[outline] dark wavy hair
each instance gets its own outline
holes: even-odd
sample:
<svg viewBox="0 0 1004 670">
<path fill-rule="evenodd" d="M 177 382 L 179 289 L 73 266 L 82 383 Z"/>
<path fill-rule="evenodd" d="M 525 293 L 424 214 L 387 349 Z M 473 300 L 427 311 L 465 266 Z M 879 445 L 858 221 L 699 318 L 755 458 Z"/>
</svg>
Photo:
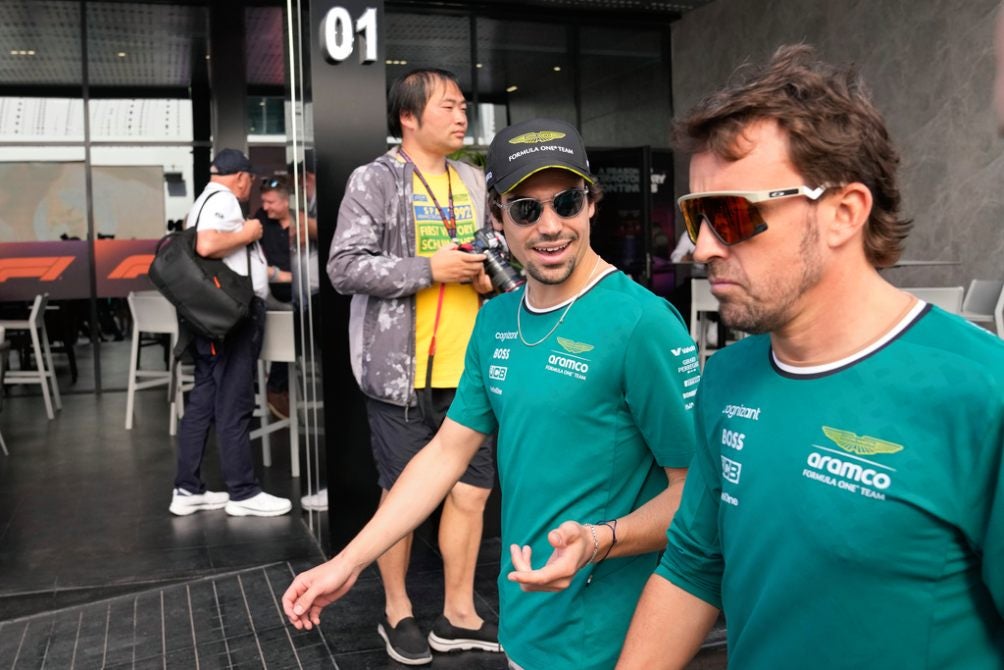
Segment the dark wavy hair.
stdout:
<svg viewBox="0 0 1004 670">
<path fill-rule="evenodd" d="M 392 136 L 400 138 L 402 134 L 400 119 L 402 114 L 411 113 L 416 119 L 420 119 L 430 97 L 434 91 L 437 83 L 453 82 L 459 89 L 460 85 L 456 75 L 447 70 L 435 68 L 424 68 L 413 70 L 394 81 L 388 94 L 388 128 Z"/>
<path fill-rule="evenodd" d="M 837 186 L 855 182 L 863 183 L 872 193 L 873 206 L 864 230 L 864 246 L 867 259 L 874 267 L 888 267 L 898 260 L 913 222 L 900 217 L 901 197 L 896 178 L 899 157 L 891 142 L 882 116 L 870 101 L 870 94 L 855 68 L 839 68 L 821 61 L 812 47 L 804 44 L 781 46 L 764 66 L 757 66 L 747 63 L 736 70 L 726 87 L 708 96 L 673 126 L 674 146 L 688 153 L 709 151 L 726 160 L 740 160 L 743 155 L 739 139 L 749 124 L 761 120 L 774 120 L 788 135 L 791 161 L 810 186 Z"/>
</svg>

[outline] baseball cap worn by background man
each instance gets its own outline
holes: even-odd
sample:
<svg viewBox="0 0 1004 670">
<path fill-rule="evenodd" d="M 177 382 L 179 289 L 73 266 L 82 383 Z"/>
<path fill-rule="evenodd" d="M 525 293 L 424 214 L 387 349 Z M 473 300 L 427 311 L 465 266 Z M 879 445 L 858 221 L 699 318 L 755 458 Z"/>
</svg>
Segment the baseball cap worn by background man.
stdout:
<svg viewBox="0 0 1004 670">
<path fill-rule="evenodd" d="M 588 160 L 581 135 L 570 123 L 554 119 L 534 119 L 512 125 L 500 131 L 494 138 L 488 150 L 486 168 L 486 184 L 489 189 L 493 188 L 500 194 L 507 193 L 531 175 L 548 168 L 565 169 L 578 175 L 592 185 Z"/>
<path fill-rule="evenodd" d="M 231 175 L 241 172 L 256 173 L 249 159 L 241 152 L 234 149 L 226 148 L 217 153 L 210 166 L 210 173 L 213 175 Z"/>
</svg>

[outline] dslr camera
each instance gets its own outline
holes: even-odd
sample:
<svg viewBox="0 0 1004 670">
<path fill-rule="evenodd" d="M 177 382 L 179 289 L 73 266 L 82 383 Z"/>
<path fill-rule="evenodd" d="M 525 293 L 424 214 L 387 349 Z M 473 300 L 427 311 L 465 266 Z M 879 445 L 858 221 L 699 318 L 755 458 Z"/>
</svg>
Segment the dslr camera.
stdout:
<svg viewBox="0 0 1004 670">
<path fill-rule="evenodd" d="M 459 245 L 459 250 L 469 253 L 485 255 L 484 265 L 485 271 L 494 287 L 501 292 L 511 292 L 523 285 L 525 281 L 519 273 L 508 261 L 508 250 L 504 242 L 496 233 L 484 230 L 477 230 L 472 242 Z"/>
</svg>

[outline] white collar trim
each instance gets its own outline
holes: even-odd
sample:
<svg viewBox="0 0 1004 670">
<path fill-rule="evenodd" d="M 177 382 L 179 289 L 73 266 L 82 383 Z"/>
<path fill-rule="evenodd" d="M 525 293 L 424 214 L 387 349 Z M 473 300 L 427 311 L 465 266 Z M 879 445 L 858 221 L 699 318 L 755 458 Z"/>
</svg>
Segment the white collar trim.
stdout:
<svg viewBox="0 0 1004 670">
<path fill-rule="evenodd" d="M 614 272 L 618 269 L 611 265 L 597 275 L 589 282 L 575 295 L 558 304 L 545 308 L 538 308 L 534 306 L 529 302 L 528 294 L 524 289 L 523 304 L 530 313 L 543 314 L 548 313 L 566 306 L 571 302 L 579 298 L 587 292 L 607 275 Z"/>
<path fill-rule="evenodd" d="M 922 300 L 918 300 L 904 317 L 880 338 L 866 347 L 840 360 L 813 366 L 796 366 L 780 361 L 775 352 L 771 349 L 771 355 L 774 365 L 783 372 L 793 375 L 817 375 L 827 373 L 847 366 L 870 355 L 890 342 L 910 326 L 928 304 Z"/>
</svg>

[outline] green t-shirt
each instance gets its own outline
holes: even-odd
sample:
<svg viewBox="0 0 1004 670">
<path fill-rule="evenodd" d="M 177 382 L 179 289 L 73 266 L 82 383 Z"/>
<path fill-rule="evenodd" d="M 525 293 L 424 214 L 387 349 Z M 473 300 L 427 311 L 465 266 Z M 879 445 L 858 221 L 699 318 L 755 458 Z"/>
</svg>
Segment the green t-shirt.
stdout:
<svg viewBox="0 0 1004 670">
<path fill-rule="evenodd" d="M 657 573 L 725 612 L 731 667 L 752 670 L 877 668 L 915 670 L 953 668 L 975 670 L 1004 668 L 1004 343 L 996 336 L 921 302 L 896 328 L 865 352 L 841 362 L 808 370 L 782 366 L 771 354 L 769 336 L 751 337 L 709 358 L 697 403 L 698 449 L 685 486 L 683 501 L 669 532 L 669 544 Z"/>
<path fill-rule="evenodd" d="M 512 569 L 509 544 L 531 545 L 534 567 L 541 567 L 552 552 L 546 534 L 568 520 L 588 523 L 620 517 L 638 508 L 667 487 L 664 467 L 687 468 L 693 453 L 693 395 L 699 379 L 695 348 L 676 309 L 621 273 L 613 271 L 599 278 L 569 309 L 559 327 L 554 328 L 568 303 L 536 314 L 522 304 L 523 290 L 493 298 L 480 311 L 467 352 L 465 370 L 448 417 L 484 434 L 498 431 L 497 459 L 502 493 L 502 551 L 499 582 L 500 608 L 500 641 L 512 660 L 527 670 L 542 668 L 560 670 L 608 669 L 614 666 L 641 589 L 657 563 L 657 553 L 614 559 L 581 569 L 568 589 L 557 593 L 526 593 L 505 577 Z"/>
</svg>

